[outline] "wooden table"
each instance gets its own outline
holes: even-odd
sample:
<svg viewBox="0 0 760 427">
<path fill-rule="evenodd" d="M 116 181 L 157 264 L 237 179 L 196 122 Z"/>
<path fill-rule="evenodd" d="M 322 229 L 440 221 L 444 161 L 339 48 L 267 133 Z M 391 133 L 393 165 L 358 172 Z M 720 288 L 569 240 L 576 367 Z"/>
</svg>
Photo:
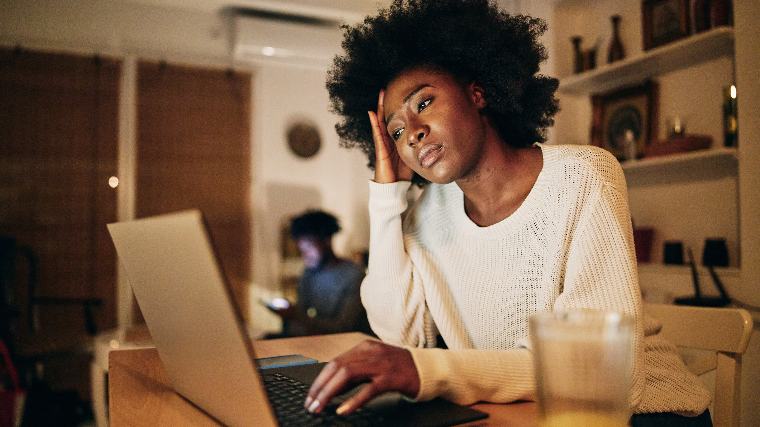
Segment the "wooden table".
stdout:
<svg viewBox="0 0 760 427">
<path fill-rule="evenodd" d="M 155 348 L 132 350 L 112 351 L 109 356 L 109 414 L 111 426 L 173 425 L 192 426 L 212 426 L 217 424 L 201 410 L 174 392 L 165 373 Z M 300 354 L 322 361 L 329 360 L 369 337 L 359 333 L 348 333 L 323 336 L 256 341 L 256 357 L 265 357 L 289 354 Z M 474 425 L 505 426 L 536 426 L 536 405 L 531 402 L 510 404 L 477 404 L 472 407 L 490 414 L 490 418 Z"/>
</svg>

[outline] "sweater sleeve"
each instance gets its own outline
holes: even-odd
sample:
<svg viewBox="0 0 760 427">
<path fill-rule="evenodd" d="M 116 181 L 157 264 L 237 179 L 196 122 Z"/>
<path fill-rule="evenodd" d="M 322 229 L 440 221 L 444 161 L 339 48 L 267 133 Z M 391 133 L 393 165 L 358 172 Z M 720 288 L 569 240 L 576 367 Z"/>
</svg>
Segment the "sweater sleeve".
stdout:
<svg viewBox="0 0 760 427">
<path fill-rule="evenodd" d="M 434 346 L 435 342 L 434 327 L 427 310 L 423 288 L 414 272 L 414 268 L 405 248 L 402 227 L 402 214 L 407 208 L 406 194 L 411 182 L 405 181 L 388 184 L 381 184 L 370 181 L 369 190 L 370 243 L 368 272 L 361 286 L 361 297 L 372 330 L 384 341 L 392 344 L 416 347 Z"/>
<path fill-rule="evenodd" d="M 414 348 L 410 350 L 420 378 L 420 390 L 415 399 L 420 400 L 428 400 L 439 396 L 463 405 L 468 405 L 480 401 L 504 403 L 520 400 L 535 400 L 535 384 L 532 352 L 525 348 L 509 350 L 478 350 L 474 349 L 458 350 L 426 349 Z"/>
<path fill-rule="evenodd" d="M 635 408 L 641 400 L 646 385 L 642 309 L 631 223 L 624 178 L 619 167 L 611 180 L 602 182 L 589 197 L 580 212 L 577 225 L 569 243 L 562 291 L 555 302 L 554 310 L 589 309 L 620 312 L 632 316 L 635 322 L 633 345 L 634 353 L 631 390 L 629 395 L 631 408 Z"/>
</svg>

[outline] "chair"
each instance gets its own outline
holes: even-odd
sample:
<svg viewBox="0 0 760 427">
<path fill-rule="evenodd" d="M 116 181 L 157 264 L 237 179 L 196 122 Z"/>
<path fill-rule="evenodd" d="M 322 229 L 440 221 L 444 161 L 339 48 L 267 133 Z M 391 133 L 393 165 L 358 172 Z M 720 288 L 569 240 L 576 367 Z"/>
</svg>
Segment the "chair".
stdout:
<svg viewBox="0 0 760 427">
<path fill-rule="evenodd" d="M 753 326 L 753 321 L 750 313 L 743 309 L 698 307 L 655 304 L 644 304 L 644 312 L 663 323 L 662 335 L 677 347 L 714 351 L 716 355 L 716 368 L 712 415 L 714 426 L 739 426 L 741 405 L 740 385 L 742 356 L 747 348 Z"/>
<path fill-rule="evenodd" d="M 67 363 L 75 357 L 86 357 L 92 354 L 93 338 L 96 334 L 95 309 L 102 305 L 102 300 L 94 298 L 47 297 L 36 294 L 39 283 L 39 259 L 32 247 L 19 244 L 14 237 L 0 235 L 0 341 L 7 347 L 9 357 L 18 369 L 18 385 L 14 385 L 14 389 L 24 388 L 27 393 L 24 403 L 23 425 L 65 425 L 76 424 L 87 413 L 83 410 L 85 404 L 72 389 L 51 391 L 49 379 L 45 377 L 45 367 L 55 364 Z M 83 333 L 75 328 L 58 328 L 54 321 L 47 320 L 47 328 L 41 327 L 40 312 L 42 307 L 77 306 L 82 308 L 84 323 Z M 77 366 L 72 362 L 67 366 Z"/>
</svg>

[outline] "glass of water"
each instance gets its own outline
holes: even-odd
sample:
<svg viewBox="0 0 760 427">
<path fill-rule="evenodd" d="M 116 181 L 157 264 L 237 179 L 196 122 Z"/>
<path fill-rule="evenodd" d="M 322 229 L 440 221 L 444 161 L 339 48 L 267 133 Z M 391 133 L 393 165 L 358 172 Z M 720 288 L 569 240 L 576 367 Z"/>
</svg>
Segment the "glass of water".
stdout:
<svg viewBox="0 0 760 427">
<path fill-rule="evenodd" d="M 580 310 L 576 311 L 538 313 L 530 318 L 530 333 L 534 354 L 540 423 L 541 427 L 581 426 L 628 426 L 630 417 L 629 396 L 632 378 L 634 322 L 631 317 L 618 313 Z"/>
</svg>

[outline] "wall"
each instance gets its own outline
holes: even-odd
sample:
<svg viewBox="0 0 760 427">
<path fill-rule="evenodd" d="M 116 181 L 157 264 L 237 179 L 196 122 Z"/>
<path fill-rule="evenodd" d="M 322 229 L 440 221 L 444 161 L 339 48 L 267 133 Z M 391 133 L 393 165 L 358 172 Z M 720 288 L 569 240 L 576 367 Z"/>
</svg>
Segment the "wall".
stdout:
<svg viewBox="0 0 760 427">
<path fill-rule="evenodd" d="M 757 112 L 760 107 L 760 82 L 757 77 L 757 71 L 760 67 L 760 51 L 756 42 L 760 36 L 760 27 L 756 24 L 760 19 L 760 4 L 755 0 L 734 0 L 736 41 L 735 49 L 736 57 L 736 76 L 737 86 L 740 90 L 738 95 L 739 131 L 739 155 L 741 163 L 741 171 L 739 179 L 739 195 L 742 202 L 740 213 L 742 259 L 741 286 L 736 293 L 737 297 L 755 306 L 760 306 L 760 293 L 757 288 L 760 284 L 760 212 L 757 208 L 760 204 L 760 146 L 760 123 Z M 742 426 L 760 425 L 760 334 L 760 315 L 755 314 L 755 326 L 744 363 L 743 384 L 744 388 L 742 406 L 745 415 L 742 420 Z"/>
</svg>

